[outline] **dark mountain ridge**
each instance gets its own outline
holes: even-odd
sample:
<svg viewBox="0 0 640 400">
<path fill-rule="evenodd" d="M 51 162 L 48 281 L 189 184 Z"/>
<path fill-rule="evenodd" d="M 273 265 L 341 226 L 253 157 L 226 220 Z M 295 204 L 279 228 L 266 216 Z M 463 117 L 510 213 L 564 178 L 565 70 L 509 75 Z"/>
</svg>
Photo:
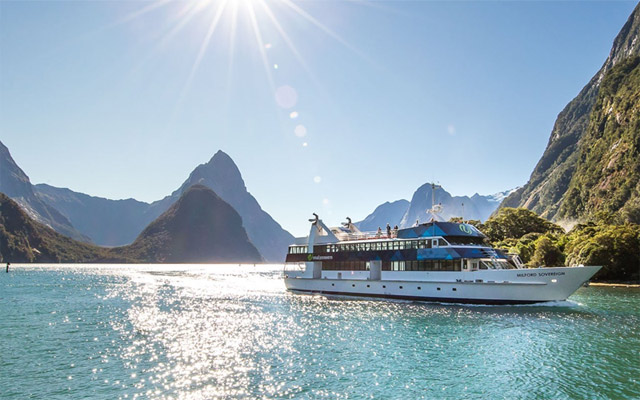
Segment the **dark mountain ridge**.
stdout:
<svg viewBox="0 0 640 400">
<path fill-rule="evenodd" d="M 146 226 L 170 208 L 188 188 L 196 184 L 201 184 L 211 189 L 240 214 L 250 239 L 267 261 L 280 262 L 284 259 L 288 246 L 293 242 L 293 237 L 285 230 L 267 213 L 263 210 L 257 201 L 248 191 L 238 167 L 226 153 L 219 151 L 207 162 L 196 167 L 182 185 L 169 196 L 150 204 L 131 199 L 123 200 L 113 200 L 91 196 L 63 188 L 59 188 L 44 184 L 32 185 L 24 172 L 18 167 L 10 156 L 7 148 L 0 143 L 0 162 L 5 162 L 0 169 L 0 191 L 5 190 L 9 196 L 20 203 L 28 214 L 59 232 L 84 241 L 93 242 L 102 246 L 120 246 L 132 243 Z"/>
<path fill-rule="evenodd" d="M 208 188 L 196 185 L 187 190 L 169 209 L 147 227 L 131 245 L 114 248 L 106 248 L 76 241 L 57 232 L 50 228 L 31 219 L 18 204 L 0 192 L 0 262 L 35 262 L 134 263 L 138 262 L 151 263 L 209 263 L 232 262 L 261 262 L 262 258 L 257 250 L 248 239 L 246 232 L 242 226 L 242 219 L 235 210 Z"/>
<path fill-rule="evenodd" d="M 43 224 L 51 227 L 61 233 L 74 239 L 86 242 L 91 242 L 89 237 L 79 232 L 66 217 L 55 208 L 43 201 L 34 191 L 29 178 L 19 166 L 15 162 L 6 146 L 0 141 L 0 191 L 15 200 L 31 218 Z"/>
</svg>

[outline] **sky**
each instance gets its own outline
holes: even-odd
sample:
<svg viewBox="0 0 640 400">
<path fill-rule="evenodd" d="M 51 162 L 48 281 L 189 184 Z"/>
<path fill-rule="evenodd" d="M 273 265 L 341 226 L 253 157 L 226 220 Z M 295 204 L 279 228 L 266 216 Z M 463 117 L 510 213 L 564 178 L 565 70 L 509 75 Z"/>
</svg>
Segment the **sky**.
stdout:
<svg viewBox="0 0 640 400">
<path fill-rule="evenodd" d="M 625 1 L 462 1 L 128 0 L 0 1 L 0 138 L 33 183 L 44 183 L 110 199 L 134 198 L 148 203 L 162 198 L 178 188 L 196 166 L 206 162 L 220 149 L 230 155 L 242 173 L 247 188 L 269 214 L 295 236 L 305 235 L 312 211 L 332 226 L 348 217 L 359 221 L 384 202 L 410 198 L 419 185 L 434 181 L 454 195 L 492 194 L 525 184 L 545 148 L 556 116 L 602 66 L 614 39 L 637 3 Z"/>
</svg>

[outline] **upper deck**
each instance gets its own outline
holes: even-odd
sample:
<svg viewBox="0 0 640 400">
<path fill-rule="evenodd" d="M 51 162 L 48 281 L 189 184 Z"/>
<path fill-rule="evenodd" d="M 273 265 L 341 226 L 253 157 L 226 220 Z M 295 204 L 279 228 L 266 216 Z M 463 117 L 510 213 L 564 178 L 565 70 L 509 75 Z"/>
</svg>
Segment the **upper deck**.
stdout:
<svg viewBox="0 0 640 400">
<path fill-rule="evenodd" d="M 340 228 L 332 228 L 330 236 L 324 236 L 321 234 L 315 238 L 315 243 L 330 244 L 335 244 L 347 242 L 400 239 L 412 239 L 441 237 L 445 238 L 449 237 L 462 238 L 478 238 L 478 242 L 483 240 L 487 237 L 473 225 L 463 223 L 445 222 L 433 221 L 435 222 L 424 223 L 417 226 L 397 230 L 393 229 L 389 232 L 385 230 L 373 231 L 369 232 L 351 231 Z M 308 244 L 308 237 L 296 238 L 294 245 L 304 245 Z"/>
</svg>

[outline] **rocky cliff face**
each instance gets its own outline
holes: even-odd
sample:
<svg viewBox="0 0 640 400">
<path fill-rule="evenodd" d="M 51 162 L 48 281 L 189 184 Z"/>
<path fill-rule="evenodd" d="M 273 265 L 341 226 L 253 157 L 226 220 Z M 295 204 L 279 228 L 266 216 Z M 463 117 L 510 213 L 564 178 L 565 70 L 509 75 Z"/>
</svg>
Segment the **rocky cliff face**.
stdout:
<svg viewBox="0 0 640 400">
<path fill-rule="evenodd" d="M 179 199 L 165 212 L 147 227 L 131 245 L 115 250 L 120 254 L 133 258 L 149 260 L 153 262 L 207 263 L 220 262 L 259 262 L 263 260 L 259 252 L 250 241 L 243 226 L 243 220 L 235 210 L 207 187 L 200 185 L 194 185 L 185 190 Z"/>
<path fill-rule="evenodd" d="M 24 172 L 14 161 L 8 149 L 4 144 L 0 142 L 0 191 L 16 201 L 29 216 L 35 220 L 54 229 L 59 232 L 74 239 L 87 242 L 91 241 L 89 237 L 79 232 L 65 216 L 60 213 L 57 209 L 42 201 L 34 192 L 33 188 L 28 176 Z"/>
<path fill-rule="evenodd" d="M 243 224 L 251 241 L 267 261 L 276 262 L 283 262 L 289 245 L 293 242 L 293 236 L 286 231 L 267 213 L 262 209 L 257 201 L 247 190 L 239 170 L 231 158 L 224 152 L 218 151 L 208 163 L 198 166 L 190 175 L 180 188 L 167 197 L 157 202 L 153 203 L 147 213 L 151 216 L 158 215 L 170 206 L 190 187 L 195 184 L 203 185 L 211 189 L 234 208 L 242 218 Z"/>
<path fill-rule="evenodd" d="M 591 111 L 589 123 L 576 151 L 577 157 L 575 170 L 566 192 L 561 198 L 556 219 L 563 220 L 578 220 L 602 211 L 615 215 L 621 220 L 640 223 L 640 56 L 620 60 L 616 65 L 605 74 L 595 103 Z"/>
<path fill-rule="evenodd" d="M 557 220 L 564 218 L 582 218 L 583 211 L 571 212 L 566 208 L 570 206 L 567 201 L 572 195 L 568 193 L 570 187 L 575 186 L 582 179 L 574 177 L 583 173 L 583 165 L 589 152 L 588 145 L 591 141 L 585 139 L 594 122 L 592 115 L 596 102 L 601 101 L 599 95 L 604 80 L 608 73 L 624 60 L 640 55 L 639 31 L 640 27 L 640 7 L 638 5 L 614 41 L 610 54 L 600 70 L 558 116 L 546 149 L 531 175 L 527 184 L 506 198 L 501 207 L 525 207 L 548 219 Z M 571 193 L 577 193 L 573 189 Z"/>
</svg>

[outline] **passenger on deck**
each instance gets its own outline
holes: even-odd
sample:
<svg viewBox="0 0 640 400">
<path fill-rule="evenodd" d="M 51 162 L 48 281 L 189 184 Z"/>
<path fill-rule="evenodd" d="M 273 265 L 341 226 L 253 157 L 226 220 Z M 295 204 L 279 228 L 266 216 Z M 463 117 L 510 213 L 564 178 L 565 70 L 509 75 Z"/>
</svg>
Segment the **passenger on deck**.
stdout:
<svg viewBox="0 0 640 400">
<path fill-rule="evenodd" d="M 389 223 L 388 222 L 386 227 L 387 237 L 390 238 L 391 238 L 391 228 Z"/>
<path fill-rule="evenodd" d="M 397 237 L 398 229 L 399 229 L 397 225 L 395 225 L 393 229 L 393 236 L 396 237 Z"/>
<path fill-rule="evenodd" d="M 420 226 L 419 225 L 419 219 L 417 219 L 414 225 L 414 227 Z"/>
<path fill-rule="evenodd" d="M 376 237 L 379 238 L 381 237 L 382 233 L 381 227 L 378 227 L 378 228 L 377 232 Z"/>
</svg>

